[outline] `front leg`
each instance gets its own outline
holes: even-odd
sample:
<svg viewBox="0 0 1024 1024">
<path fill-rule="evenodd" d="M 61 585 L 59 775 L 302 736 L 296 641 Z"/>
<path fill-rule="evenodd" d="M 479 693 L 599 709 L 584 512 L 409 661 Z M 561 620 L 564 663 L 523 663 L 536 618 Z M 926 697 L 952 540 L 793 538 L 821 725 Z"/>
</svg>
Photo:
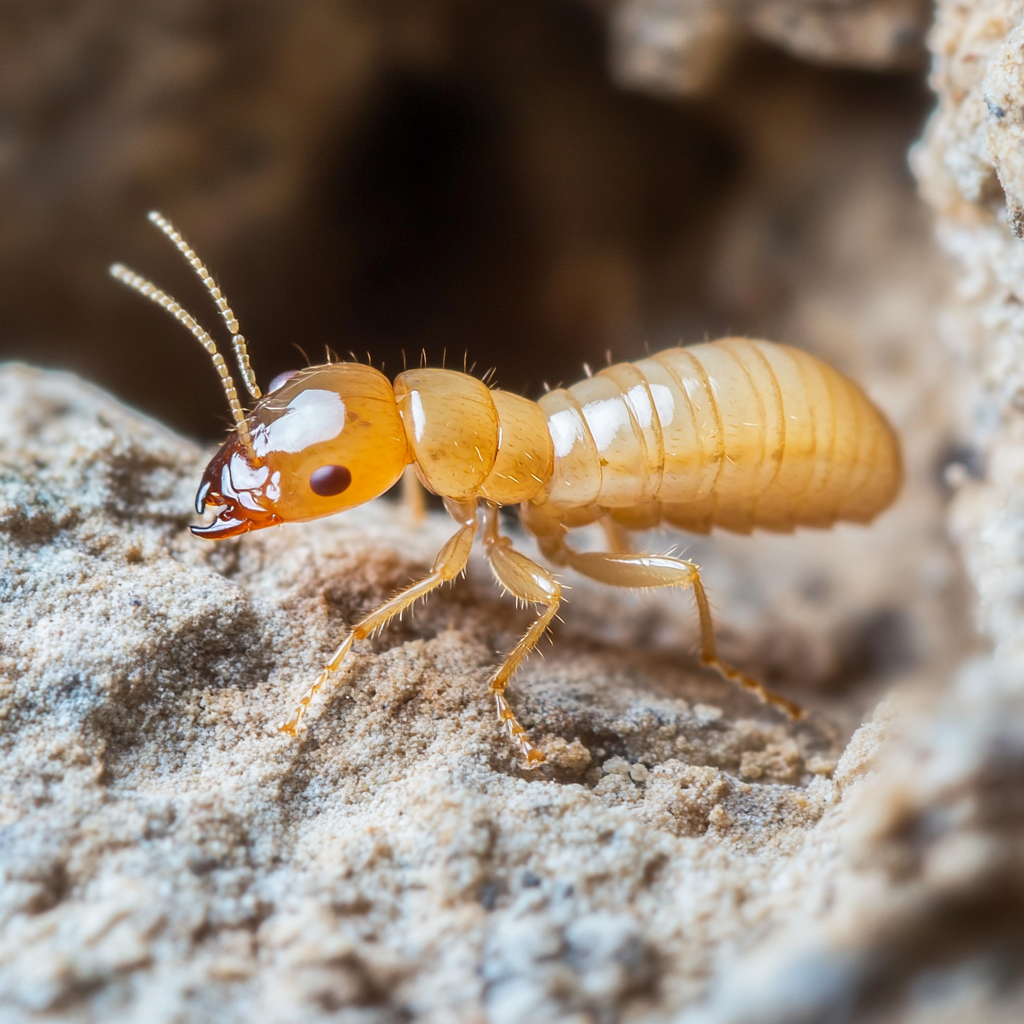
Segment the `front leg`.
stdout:
<svg viewBox="0 0 1024 1024">
<path fill-rule="evenodd" d="M 443 583 L 451 581 L 464 571 L 468 561 L 476 530 L 476 501 L 460 502 L 445 498 L 446 509 L 460 525 L 460 529 L 447 542 L 436 557 L 430 574 L 403 590 L 354 625 L 316 680 L 301 697 L 290 719 L 279 724 L 278 730 L 294 737 L 311 702 L 334 673 L 338 671 L 355 641 L 364 639 L 387 625 L 390 620 Z"/>
</svg>

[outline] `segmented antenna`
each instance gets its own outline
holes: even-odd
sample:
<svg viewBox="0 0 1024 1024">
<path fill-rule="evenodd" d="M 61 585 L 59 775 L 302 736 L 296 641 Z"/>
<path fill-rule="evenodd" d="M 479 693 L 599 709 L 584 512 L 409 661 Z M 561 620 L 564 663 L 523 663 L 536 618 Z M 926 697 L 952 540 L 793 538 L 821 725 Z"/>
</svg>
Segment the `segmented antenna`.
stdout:
<svg viewBox="0 0 1024 1024">
<path fill-rule="evenodd" d="M 211 295 L 232 336 L 232 341 L 241 375 L 250 394 L 255 399 L 260 399 L 261 393 L 250 365 L 246 342 L 243 335 L 239 331 L 239 324 L 221 291 L 200 259 L 169 221 L 156 211 L 151 211 L 148 215 L 148 219 L 162 230 L 186 259 L 196 272 Z"/>
<path fill-rule="evenodd" d="M 190 331 L 210 354 L 225 391 L 239 438 L 248 450 L 252 451 L 252 441 L 245 413 L 238 398 L 238 394 L 226 364 L 209 334 L 171 297 L 156 287 L 149 281 L 120 264 L 110 266 L 110 274 L 114 277 L 164 308 Z"/>
</svg>

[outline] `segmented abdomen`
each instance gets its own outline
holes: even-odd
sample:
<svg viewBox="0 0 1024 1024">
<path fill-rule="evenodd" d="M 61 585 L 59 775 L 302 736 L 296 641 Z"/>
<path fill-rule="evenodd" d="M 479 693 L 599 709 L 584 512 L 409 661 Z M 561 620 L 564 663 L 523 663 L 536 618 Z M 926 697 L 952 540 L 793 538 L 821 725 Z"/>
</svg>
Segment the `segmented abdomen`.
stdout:
<svg viewBox="0 0 1024 1024">
<path fill-rule="evenodd" d="M 745 533 L 756 527 L 783 532 L 798 526 L 828 527 L 837 520 L 868 521 L 893 501 L 903 476 L 898 442 L 888 423 L 859 387 L 813 356 L 784 345 L 732 338 L 662 352 L 648 359 L 612 366 L 568 389 L 551 392 L 540 400 L 555 447 L 555 461 L 547 489 L 535 501 L 564 509 L 566 522 L 585 521 L 605 509 L 625 525 L 640 528 L 663 520 L 690 531 L 705 532 L 714 526 Z"/>
</svg>

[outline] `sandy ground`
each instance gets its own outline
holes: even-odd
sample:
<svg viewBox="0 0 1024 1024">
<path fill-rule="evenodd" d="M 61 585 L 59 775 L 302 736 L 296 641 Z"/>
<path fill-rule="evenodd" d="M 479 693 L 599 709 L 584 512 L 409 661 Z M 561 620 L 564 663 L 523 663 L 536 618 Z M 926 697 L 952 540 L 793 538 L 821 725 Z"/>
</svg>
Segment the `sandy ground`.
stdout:
<svg viewBox="0 0 1024 1024">
<path fill-rule="evenodd" d="M 976 729 L 947 710 L 897 714 L 887 703 L 849 740 L 822 712 L 795 726 L 693 667 L 686 600 L 629 602 L 576 581 L 555 646 L 516 681 L 514 701 L 552 763 L 538 773 L 523 772 L 496 727 L 483 685 L 488 668 L 529 620 L 500 598 L 481 569 L 360 652 L 297 743 L 272 730 L 351 618 L 423 569 L 450 529 L 440 516 L 413 530 L 400 507 L 382 500 L 344 517 L 208 545 L 185 530 L 203 452 L 74 378 L 10 366 L 0 376 L 7 422 L 2 451 L 2 761 L 0 991 L 6 1020 L 499 1021 L 794 1020 L 794 999 L 808 1018 L 839 1000 L 859 1005 L 890 988 L 902 994 L 931 945 L 903 964 L 959 892 L 989 885 L 1004 846 L 971 794 L 985 763 Z M 892 733 L 914 773 L 898 762 L 869 779 L 880 743 Z M 931 820 L 952 785 L 966 806 Z M 945 715 L 939 753 L 934 716 Z M 886 941 L 901 953 L 878 962 Z"/>
</svg>

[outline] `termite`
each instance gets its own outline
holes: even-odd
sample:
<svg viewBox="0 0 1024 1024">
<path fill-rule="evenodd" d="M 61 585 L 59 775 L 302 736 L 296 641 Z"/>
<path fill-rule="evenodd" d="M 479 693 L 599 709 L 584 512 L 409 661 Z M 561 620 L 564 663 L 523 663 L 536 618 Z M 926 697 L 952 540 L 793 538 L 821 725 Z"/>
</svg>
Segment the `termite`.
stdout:
<svg viewBox="0 0 1024 1024">
<path fill-rule="evenodd" d="M 691 588 L 698 609 L 702 663 L 796 719 L 803 715 L 799 706 L 718 658 L 710 609 L 697 565 L 686 559 L 632 551 L 628 534 L 665 524 L 703 534 L 715 527 L 746 534 L 756 529 L 790 533 L 796 526 L 826 528 L 839 521 L 868 522 L 893 502 L 902 481 L 901 451 L 893 429 L 860 387 L 817 358 L 787 345 L 736 337 L 669 349 L 645 359 L 611 365 L 570 388 L 551 390 L 536 401 L 490 387 L 467 373 L 435 368 L 408 369 L 391 381 L 369 365 L 345 361 L 307 367 L 261 395 L 235 315 L 200 259 L 167 220 L 154 211 L 148 218 L 167 235 L 202 279 L 229 329 L 242 379 L 255 404 L 245 412 L 226 364 L 208 333 L 171 297 L 118 263 L 110 274 L 166 309 L 194 335 L 212 357 L 231 409 L 235 429 L 204 472 L 196 500 L 196 512 L 215 511 L 213 523 L 190 528 L 198 536 L 217 540 L 278 524 L 313 520 L 356 507 L 390 490 L 410 464 L 426 489 L 439 496 L 459 528 L 437 555 L 430 572 L 356 623 L 279 730 L 294 737 L 314 697 L 341 668 L 350 649 L 439 586 L 464 573 L 476 535 L 499 586 L 538 611 L 537 618 L 488 680 L 500 723 L 528 767 L 544 761 L 505 699 L 511 677 L 548 629 L 563 596 L 557 577 L 515 548 L 499 527 L 499 508 L 514 505 L 545 559 L 603 583 L 626 588 Z M 570 529 L 601 523 L 610 539 L 607 552 L 578 552 L 566 542 Z"/>
</svg>

